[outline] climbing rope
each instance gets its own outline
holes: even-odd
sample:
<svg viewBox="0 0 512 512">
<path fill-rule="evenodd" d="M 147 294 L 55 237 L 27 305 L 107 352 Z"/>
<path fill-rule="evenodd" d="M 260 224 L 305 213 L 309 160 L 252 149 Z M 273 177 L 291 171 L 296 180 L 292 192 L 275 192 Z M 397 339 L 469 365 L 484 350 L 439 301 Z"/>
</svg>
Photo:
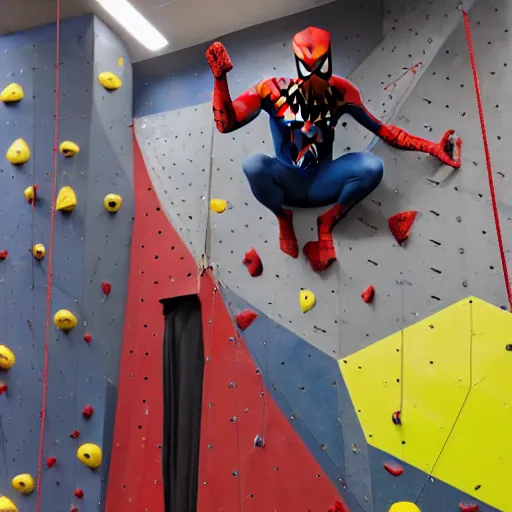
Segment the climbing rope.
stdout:
<svg viewBox="0 0 512 512">
<path fill-rule="evenodd" d="M 59 134 L 59 109 L 60 87 L 60 32 L 61 10 L 60 0 L 56 0 L 56 37 L 55 90 L 54 133 L 52 172 L 52 191 L 50 211 L 50 228 L 49 249 L 47 269 L 47 281 L 45 331 L 44 360 L 42 383 L 42 403 L 40 415 L 40 438 L 37 475 L 37 499 L 36 512 L 40 512 L 41 504 L 41 488 L 43 463 L 47 398 L 49 357 L 49 344 L 53 274 L 54 233 L 55 231 L 55 212 L 57 181 L 57 157 Z"/>
<path fill-rule="evenodd" d="M 467 12 L 462 6 L 459 7 L 463 15 L 467 39 L 476 97 L 483 141 L 486 161 L 489 185 L 493 211 L 497 237 L 506 289 L 509 306 L 509 311 L 512 311 L 512 293 L 504 247 L 497 203 L 495 191 L 491 159 L 488 141 L 478 75 L 472 40 L 470 24 Z"/>
</svg>

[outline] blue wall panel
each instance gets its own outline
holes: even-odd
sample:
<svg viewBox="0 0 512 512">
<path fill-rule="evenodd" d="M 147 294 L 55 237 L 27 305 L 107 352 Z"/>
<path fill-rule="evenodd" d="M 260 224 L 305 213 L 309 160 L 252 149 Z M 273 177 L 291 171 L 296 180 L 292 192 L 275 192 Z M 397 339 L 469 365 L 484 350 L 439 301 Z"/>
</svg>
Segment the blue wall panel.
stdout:
<svg viewBox="0 0 512 512">
<path fill-rule="evenodd" d="M 78 318 L 78 326 L 65 335 L 50 325 L 48 383 L 43 461 L 42 510 L 69 510 L 75 501 L 73 491 L 82 487 L 85 495 L 80 511 L 101 510 L 107 475 L 115 407 L 115 393 L 124 318 L 124 301 L 129 264 L 129 247 L 133 209 L 132 189 L 131 66 L 124 48 L 106 27 L 89 15 L 62 22 L 61 28 L 59 140 L 71 139 L 80 146 L 81 152 L 71 160 L 58 155 L 57 189 L 65 185 L 71 186 L 77 194 L 77 208 L 69 214 L 56 213 L 50 323 L 59 308 L 71 309 Z M 44 355 L 46 292 L 50 238 L 51 179 L 54 141 L 55 83 L 55 25 L 47 26 L 0 38 L 0 89 L 15 81 L 24 87 L 25 98 L 16 106 L 0 105 L 0 152 L 4 152 L 17 137 L 24 137 L 32 152 L 31 160 L 22 167 L 15 167 L 2 158 L 0 165 L 0 248 L 10 251 L 7 260 L 0 263 L 0 324 L 1 342 L 9 346 L 17 356 L 17 365 L 0 376 L 9 386 L 8 393 L 0 396 L 0 433 L 1 437 L 0 492 L 14 500 L 21 512 L 34 511 L 37 493 L 24 498 L 14 494 L 10 480 L 17 474 L 26 472 L 37 476 Z M 76 458 L 76 447 L 83 442 L 94 442 L 104 448 L 105 462 L 97 473 L 85 468 Z M 123 74 L 125 87 L 107 96 L 95 77 L 99 69 Z M 103 197 L 108 191 L 123 195 L 124 203 L 120 212 L 112 218 L 103 208 Z M 34 209 L 24 200 L 23 189 L 34 183 L 38 184 L 38 200 Z M 47 250 L 47 258 L 39 263 L 33 259 L 30 251 L 33 243 L 43 243 Z M 102 296 L 101 283 L 104 279 L 112 282 L 113 292 L 108 298 Z M 87 404 L 93 405 L 95 412 L 89 421 L 82 419 L 81 410 Z M 48 470 L 45 464 L 47 457 L 57 457 L 57 464 Z M 83 338 L 85 331 L 93 335 L 92 344 L 86 344 Z M 96 115 L 99 108 L 108 119 L 107 125 Z M 69 435 L 75 429 L 80 431 L 80 438 L 75 441 Z M 115 70 L 120 56 L 124 58 L 123 70 Z"/>
</svg>

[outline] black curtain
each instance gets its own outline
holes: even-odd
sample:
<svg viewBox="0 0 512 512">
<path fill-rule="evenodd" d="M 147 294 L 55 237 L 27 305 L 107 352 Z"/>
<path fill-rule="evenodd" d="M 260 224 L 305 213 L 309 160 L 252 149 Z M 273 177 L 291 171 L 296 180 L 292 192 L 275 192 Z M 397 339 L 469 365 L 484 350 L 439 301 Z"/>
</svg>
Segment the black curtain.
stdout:
<svg viewBox="0 0 512 512">
<path fill-rule="evenodd" d="M 163 472 L 165 512 L 197 512 L 197 496 L 202 390 L 204 362 L 201 310 L 201 302 L 195 294 L 194 295 L 162 300 L 165 322 L 163 365 L 164 409 Z"/>
</svg>

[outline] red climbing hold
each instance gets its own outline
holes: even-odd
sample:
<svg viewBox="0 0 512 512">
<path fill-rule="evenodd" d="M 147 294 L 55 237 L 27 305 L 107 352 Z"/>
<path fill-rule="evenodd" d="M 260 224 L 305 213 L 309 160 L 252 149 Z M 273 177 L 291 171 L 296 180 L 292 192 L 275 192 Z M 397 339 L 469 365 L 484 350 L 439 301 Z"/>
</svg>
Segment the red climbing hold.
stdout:
<svg viewBox="0 0 512 512">
<path fill-rule="evenodd" d="M 90 343 L 92 340 L 92 335 L 88 333 L 85 333 L 84 336 L 84 340 L 86 343 Z"/>
<path fill-rule="evenodd" d="M 375 290 L 373 285 L 369 285 L 361 294 L 361 296 L 364 302 L 368 304 L 372 302 L 375 294 Z"/>
<path fill-rule="evenodd" d="M 243 331 L 248 328 L 257 317 L 258 316 L 253 310 L 247 309 L 236 314 L 235 319 L 237 325 L 239 329 Z"/>
<path fill-rule="evenodd" d="M 384 465 L 384 469 L 389 473 L 394 476 L 400 476 L 402 475 L 404 471 L 402 467 L 399 464 L 395 463 L 385 463 Z"/>
<path fill-rule="evenodd" d="M 49 468 L 53 467 L 56 463 L 57 462 L 57 458 L 53 457 L 49 457 L 46 462 L 47 468 Z"/>
<path fill-rule="evenodd" d="M 404 211 L 396 214 L 389 218 L 388 223 L 389 228 L 391 232 L 399 244 L 402 244 L 408 237 L 413 224 L 416 218 L 418 211 Z"/>
<path fill-rule="evenodd" d="M 87 405 L 83 408 L 82 412 L 82 416 L 87 420 L 91 418 L 94 412 L 94 410 L 92 406 L 91 405 Z"/>
<path fill-rule="evenodd" d="M 70 512 L 79 512 L 79 511 L 78 507 L 72 507 L 70 510 Z"/>
<path fill-rule="evenodd" d="M 111 292 L 111 285 L 109 282 L 105 281 L 104 280 L 101 284 L 102 288 L 102 291 L 104 295 L 109 295 Z"/>
<path fill-rule="evenodd" d="M 333 506 L 330 507 L 328 511 L 329 512 L 348 512 L 341 502 L 337 501 L 336 501 Z"/>
<path fill-rule="evenodd" d="M 84 493 L 82 489 L 78 488 L 74 491 L 74 496 L 79 499 L 82 499 L 84 495 Z"/>
<path fill-rule="evenodd" d="M 247 267 L 249 272 L 252 277 L 257 277 L 261 275 L 263 271 L 263 267 L 262 262 L 260 257 L 254 248 L 251 248 L 245 255 L 243 262 Z"/>
<path fill-rule="evenodd" d="M 80 436 L 80 432 L 78 430 L 74 430 L 70 435 L 70 436 L 72 439 L 76 439 Z"/>
<path fill-rule="evenodd" d="M 459 507 L 461 511 L 462 512 L 479 512 L 479 505 L 477 504 L 467 504 L 459 503 Z"/>
<path fill-rule="evenodd" d="M 0 396 L 5 392 L 7 392 L 8 388 L 8 386 L 2 381 L 0 381 Z"/>
<path fill-rule="evenodd" d="M 0 250 L 0 261 L 4 261 L 7 257 L 8 255 L 8 251 L 6 250 Z"/>
</svg>

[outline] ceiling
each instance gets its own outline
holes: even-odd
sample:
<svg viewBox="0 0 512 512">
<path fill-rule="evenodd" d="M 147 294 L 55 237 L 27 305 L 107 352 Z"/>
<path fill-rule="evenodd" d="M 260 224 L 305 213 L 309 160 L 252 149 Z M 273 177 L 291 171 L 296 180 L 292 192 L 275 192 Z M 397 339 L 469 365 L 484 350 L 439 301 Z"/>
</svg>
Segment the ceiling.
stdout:
<svg viewBox="0 0 512 512">
<path fill-rule="evenodd" d="M 251 26 L 295 13 L 337 0 L 132 0 L 133 5 L 170 40 L 170 45 L 158 54 L 176 51 Z M 0 35 L 11 33 L 56 21 L 56 0 L 15 0 L 3 11 L 0 20 Z M 144 49 L 92 0 L 61 0 L 61 17 L 65 18 L 89 12 L 93 12 L 110 25 L 124 40 L 134 61 L 144 60 L 157 55 Z"/>
</svg>

